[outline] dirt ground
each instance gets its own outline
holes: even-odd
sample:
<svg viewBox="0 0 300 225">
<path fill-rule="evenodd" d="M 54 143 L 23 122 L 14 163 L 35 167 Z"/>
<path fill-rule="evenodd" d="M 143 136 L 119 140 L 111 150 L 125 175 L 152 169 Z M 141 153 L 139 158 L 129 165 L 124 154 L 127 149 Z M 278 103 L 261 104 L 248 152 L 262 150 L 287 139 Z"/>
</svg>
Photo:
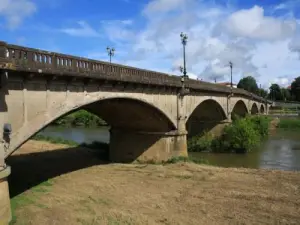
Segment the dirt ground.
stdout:
<svg viewBox="0 0 300 225">
<path fill-rule="evenodd" d="M 175 225 L 180 224 L 187 225 L 218 224 L 222 225 L 231 224 L 300 224 L 300 173 L 293 172 L 246 169 L 222 168 L 186 163 L 181 163 L 169 165 L 107 164 L 100 161 L 93 151 L 37 141 L 29 141 L 7 161 L 12 167 L 12 174 L 9 181 L 14 211 L 14 219 L 12 224 L 52 225 L 103 224 L 115 225 L 120 224 L 131 225 L 164 224 Z"/>
</svg>

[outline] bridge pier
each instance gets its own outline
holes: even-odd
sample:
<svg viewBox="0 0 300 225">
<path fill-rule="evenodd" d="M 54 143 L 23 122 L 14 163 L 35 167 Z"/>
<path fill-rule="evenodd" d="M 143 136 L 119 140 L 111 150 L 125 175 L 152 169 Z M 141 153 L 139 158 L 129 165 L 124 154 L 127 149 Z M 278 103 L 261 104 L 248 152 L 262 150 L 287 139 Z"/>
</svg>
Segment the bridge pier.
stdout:
<svg viewBox="0 0 300 225">
<path fill-rule="evenodd" d="M 136 161 L 145 162 L 149 161 L 158 162 L 165 161 L 173 157 L 180 156 L 188 156 L 187 147 L 187 133 L 175 131 L 165 133 L 161 132 L 147 132 L 129 131 L 117 129 L 111 129 L 110 134 L 110 150 L 109 156 L 111 161 L 114 162 L 126 163 Z"/>
<path fill-rule="evenodd" d="M 12 217 L 11 214 L 10 198 L 9 194 L 9 190 L 8 185 L 7 178 L 10 174 L 11 170 L 9 166 L 8 166 L 1 170 L 0 171 L 0 224 L 3 225 L 9 224 L 9 221 L 10 223 Z"/>
</svg>

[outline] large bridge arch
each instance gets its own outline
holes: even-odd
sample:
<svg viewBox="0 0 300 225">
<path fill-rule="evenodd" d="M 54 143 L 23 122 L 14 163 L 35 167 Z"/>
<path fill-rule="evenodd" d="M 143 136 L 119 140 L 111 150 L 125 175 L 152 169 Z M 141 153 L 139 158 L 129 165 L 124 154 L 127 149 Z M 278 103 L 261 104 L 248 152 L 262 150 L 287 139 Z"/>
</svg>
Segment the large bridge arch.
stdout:
<svg viewBox="0 0 300 225">
<path fill-rule="evenodd" d="M 186 128 L 188 132 L 188 136 L 190 137 L 201 134 L 204 131 L 216 131 L 216 127 L 223 121 L 227 119 L 226 113 L 223 108 L 221 104 L 217 101 L 213 99 L 208 99 L 201 101 L 194 109 L 187 119 L 186 124 Z"/>
<path fill-rule="evenodd" d="M 162 109 L 156 106 L 146 99 L 133 97 L 125 94 L 123 95 L 118 93 L 105 95 L 105 93 L 102 93 L 94 95 L 87 95 L 83 96 L 84 92 L 80 95 L 66 97 L 65 100 L 59 103 L 53 102 L 46 110 L 24 123 L 19 129 L 12 133 L 11 137 L 11 141 L 9 149 L 6 153 L 6 157 L 13 153 L 18 147 L 24 143 L 31 137 L 47 126 L 55 120 L 72 112 L 82 108 L 99 116 L 111 125 L 112 129 L 111 128 L 110 150 L 112 150 L 112 143 L 115 149 L 117 149 L 123 144 L 125 146 L 130 140 L 130 136 L 134 137 L 134 142 L 136 146 L 131 147 L 137 149 L 130 153 L 129 158 L 137 158 L 153 145 L 155 145 L 164 134 L 176 129 L 176 126 L 171 116 Z M 168 151 L 168 149 L 161 149 L 163 150 Z M 144 139 L 141 141 L 138 139 Z"/>
<path fill-rule="evenodd" d="M 260 114 L 264 114 L 265 113 L 265 109 L 264 104 L 261 104 L 260 109 Z"/>
<path fill-rule="evenodd" d="M 247 106 L 243 100 L 238 100 L 234 105 L 232 109 L 231 114 L 232 119 L 234 119 L 236 116 L 241 117 L 245 117 L 249 112 Z"/>
<path fill-rule="evenodd" d="M 251 111 L 251 115 L 254 115 L 259 114 L 259 110 L 257 104 L 254 102 L 252 105 L 251 109 L 250 113 Z"/>
</svg>

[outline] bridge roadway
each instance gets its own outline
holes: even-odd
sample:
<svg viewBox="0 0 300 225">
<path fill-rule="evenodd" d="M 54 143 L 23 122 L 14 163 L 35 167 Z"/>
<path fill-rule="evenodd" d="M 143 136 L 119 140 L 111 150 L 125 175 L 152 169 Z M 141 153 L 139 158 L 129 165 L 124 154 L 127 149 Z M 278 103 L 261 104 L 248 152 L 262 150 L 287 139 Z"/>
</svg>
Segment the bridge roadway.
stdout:
<svg viewBox="0 0 300 225">
<path fill-rule="evenodd" d="M 248 114 L 268 113 L 270 102 L 260 97 L 243 90 L 195 80 L 188 79 L 183 82 L 180 77 L 152 71 L 116 64 L 24 47 L 0 42 L 0 71 L 1 75 L 0 86 L 0 125 L 3 130 L 3 136 L 0 148 L 0 220 L 10 220 L 8 186 L 6 179 L 11 168 L 5 165 L 5 159 L 31 137 L 56 119 L 81 108 L 89 111 L 101 117 L 111 126 L 110 135 L 110 160 L 117 162 L 131 162 L 135 160 L 153 160 L 160 161 L 175 156 L 187 156 L 187 135 L 192 136 L 200 133 L 205 129 L 217 135 L 221 132 L 223 127 L 230 122 L 233 114 L 244 116 Z"/>
</svg>

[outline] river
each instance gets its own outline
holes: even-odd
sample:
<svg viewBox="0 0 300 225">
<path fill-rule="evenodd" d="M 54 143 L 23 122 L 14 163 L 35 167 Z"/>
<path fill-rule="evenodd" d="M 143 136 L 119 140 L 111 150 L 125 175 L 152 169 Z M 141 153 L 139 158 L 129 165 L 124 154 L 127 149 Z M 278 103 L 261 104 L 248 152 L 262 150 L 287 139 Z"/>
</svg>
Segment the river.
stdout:
<svg viewBox="0 0 300 225">
<path fill-rule="evenodd" d="M 300 132 L 278 130 L 272 134 L 264 144 L 258 149 L 246 154 L 236 154 L 204 153 L 188 153 L 194 158 L 203 158 L 208 160 L 210 164 L 223 167 L 234 167 L 257 168 L 275 169 L 284 170 L 300 171 Z M 78 143 L 90 143 L 94 141 L 109 142 L 109 133 L 107 127 L 95 128 L 81 128 L 83 127 L 63 128 L 50 126 L 39 133 L 45 136 L 54 137 L 61 137 L 61 138 L 74 141 Z"/>
</svg>

